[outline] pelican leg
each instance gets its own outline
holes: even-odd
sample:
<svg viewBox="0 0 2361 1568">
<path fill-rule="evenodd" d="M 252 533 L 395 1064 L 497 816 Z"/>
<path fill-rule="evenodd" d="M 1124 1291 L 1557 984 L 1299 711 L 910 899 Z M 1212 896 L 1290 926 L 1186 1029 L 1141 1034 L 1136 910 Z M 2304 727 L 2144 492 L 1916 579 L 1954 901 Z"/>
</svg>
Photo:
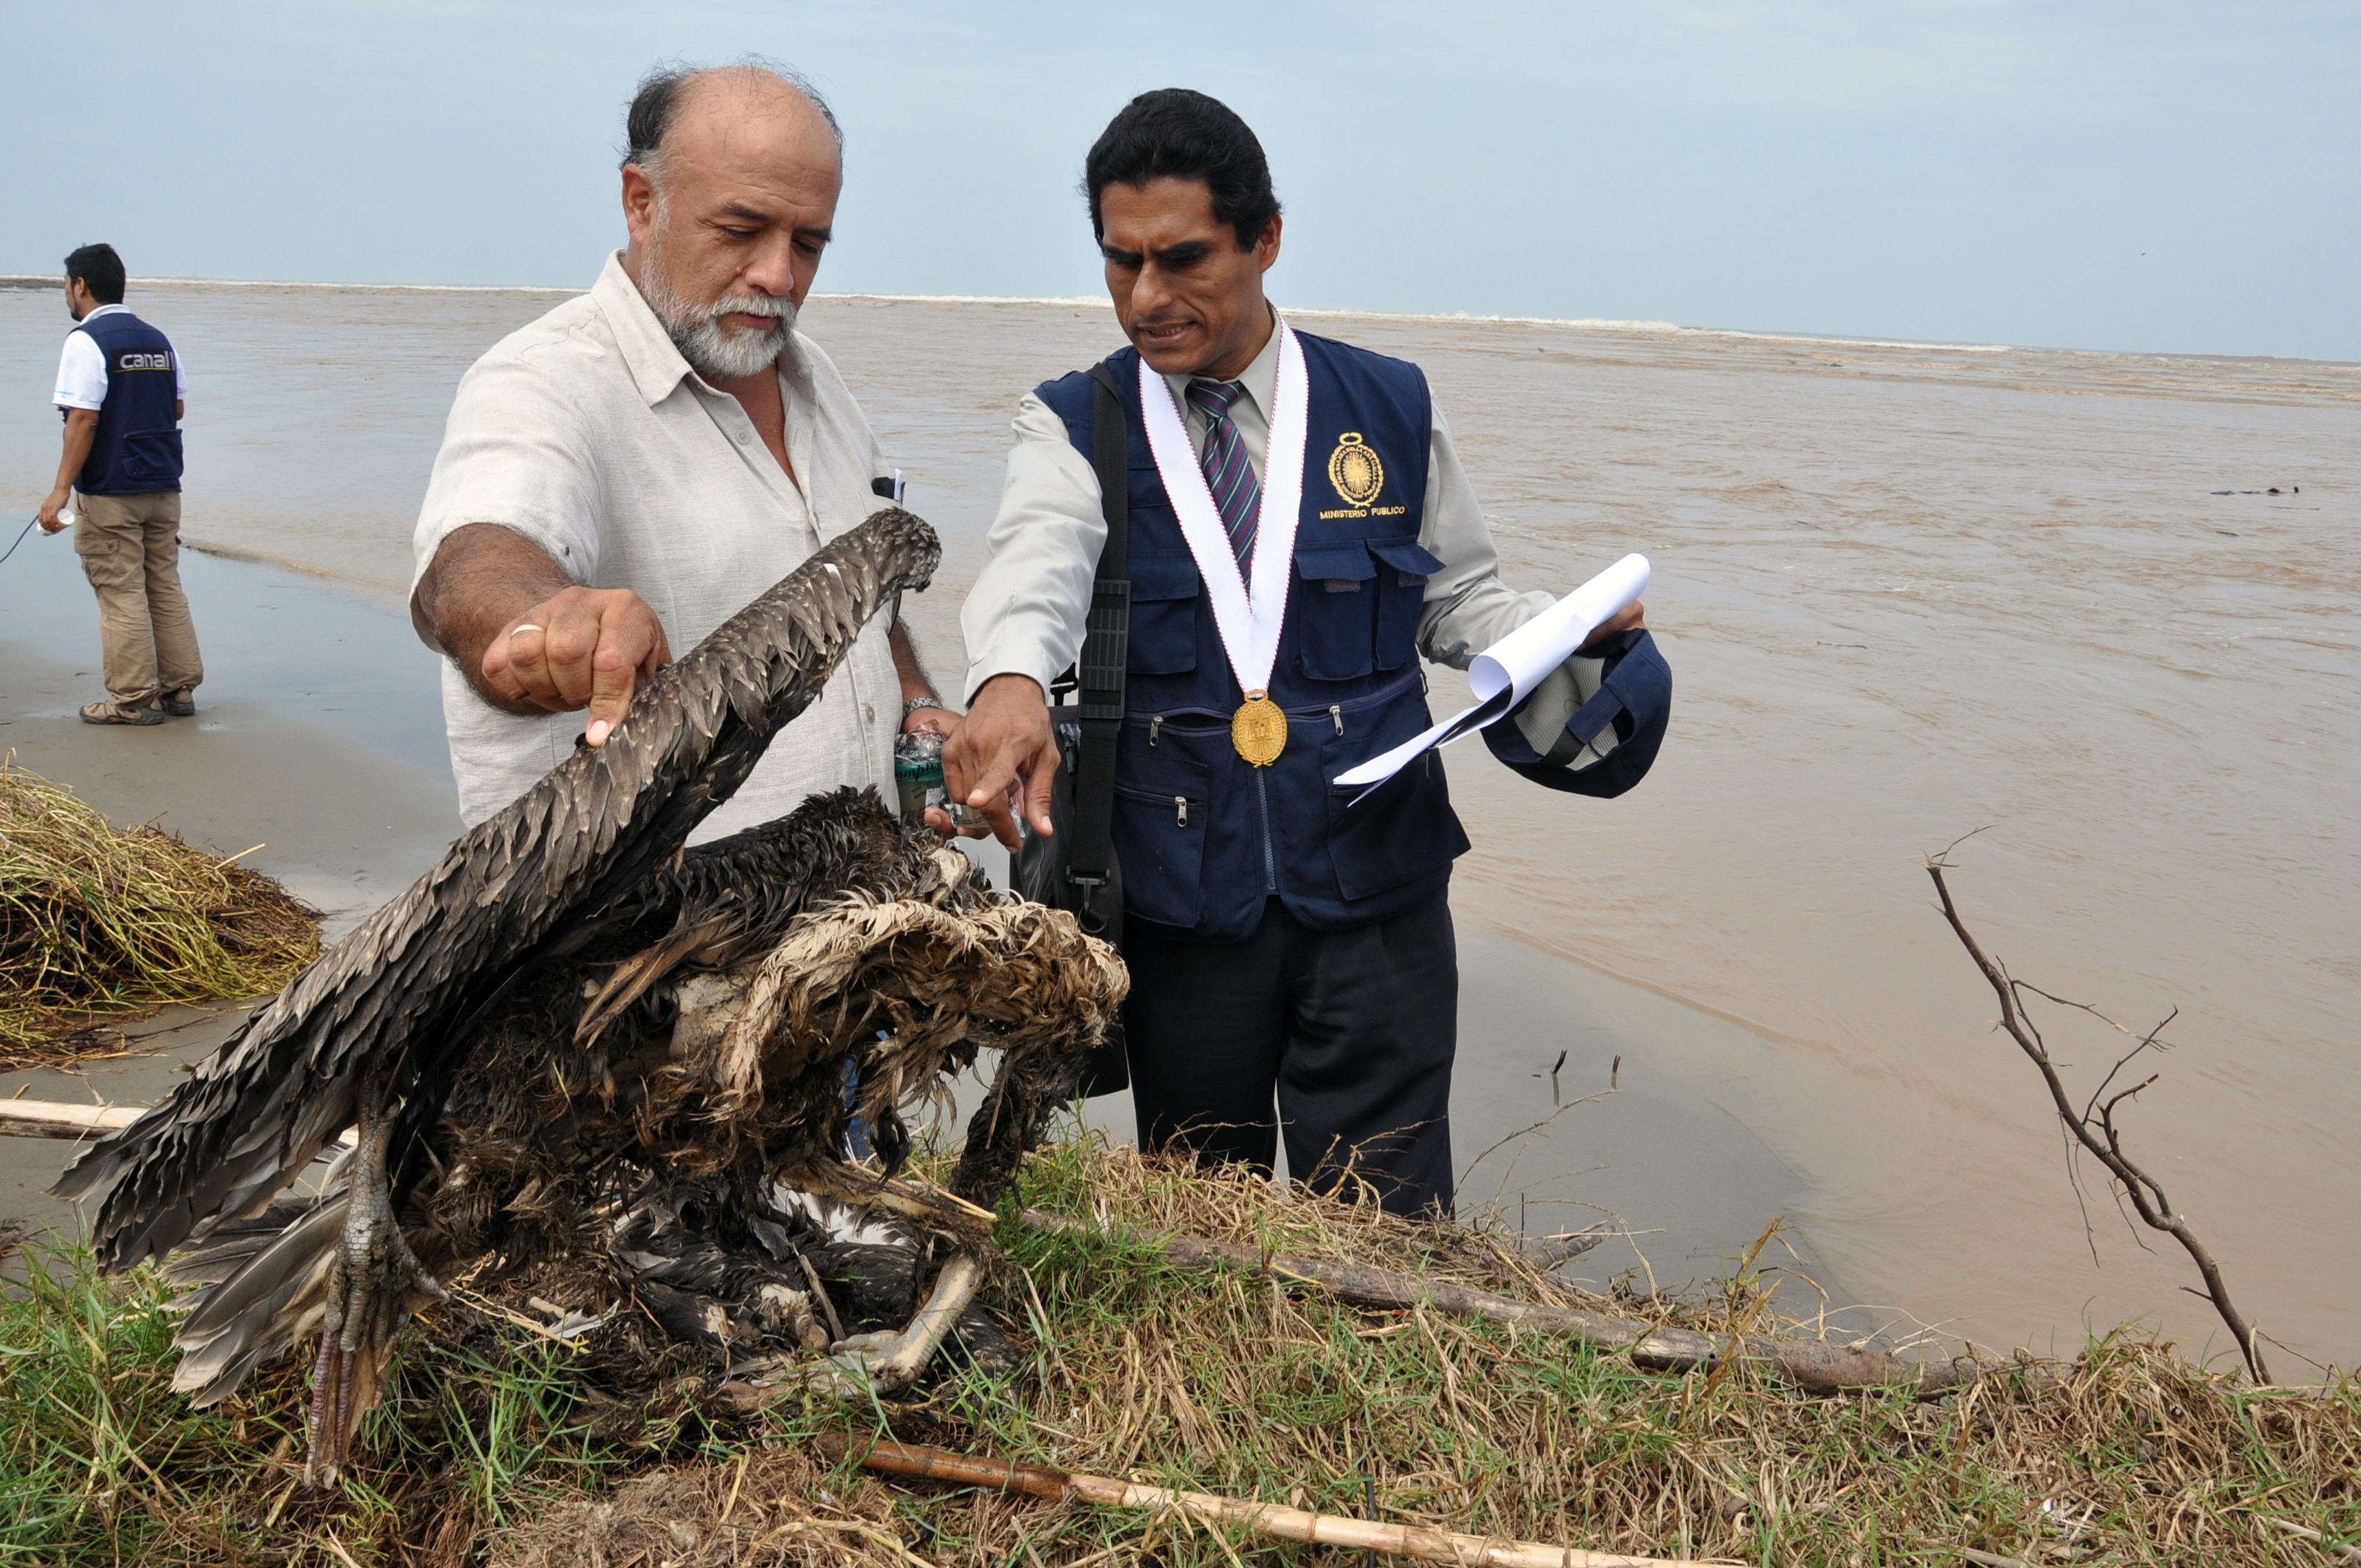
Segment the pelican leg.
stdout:
<svg viewBox="0 0 2361 1568">
<path fill-rule="evenodd" d="M 401 1328 L 420 1307 L 446 1295 L 408 1246 L 396 1222 L 387 1171 L 388 1146 L 397 1120 L 373 1093 L 364 1094 L 357 1146 L 348 1175 L 349 1201 L 346 1222 L 330 1262 L 325 1318 L 315 1365 L 305 1477 L 313 1486 L 333 1486 L 346 1463 L 357 1417 L 375 1402 L 380 1375 Z"/>
<path fill-rule="evenodd" d="M 983 1280 L 983 1266 L 976 1254 L 965 1253 L 954 1255 L 943 1267 L 928 1299 L 909 1326 L 899 1333 L 884 1331 L 854 1335 L 838 1343 L 826 1358 L 798 1366 L 787 1365 L 780 1381 L 733 1379 L 722 1390 L 724 1401 L 741 1412 L 757 1409 L 797 1387 L 833 1398 L 856 1400 L 898 1393 L 912 1385 L 926 1369 L 959 1318 L 974 1299 Z"/>
</svg>

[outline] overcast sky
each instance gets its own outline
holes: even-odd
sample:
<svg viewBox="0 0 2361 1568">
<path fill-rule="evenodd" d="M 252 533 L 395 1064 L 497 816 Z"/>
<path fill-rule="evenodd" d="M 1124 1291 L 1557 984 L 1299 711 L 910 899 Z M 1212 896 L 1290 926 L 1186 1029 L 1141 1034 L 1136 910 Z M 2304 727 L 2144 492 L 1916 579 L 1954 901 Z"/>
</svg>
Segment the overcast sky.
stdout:
<svg viewBox="0 0 2361 1568">
<path fill-rule="evenodd" d="M 1108 116 L 1138 90 L 1189 84 L 1230 102 L 1262 136 L 1290 218 L 1274 296 L 1296 306 L 1608 319 L 1863 337 L 2361 359 L 2361 5 L 2290 0 L 1730 4 L 1501 3 L 898 5 L 525 3 L 0 3 L 9 169 L 0 218 L 0 270 L 49 272 L 74 242 L 110 238 L 137 275 L 421 283 L 587 285 L 620 232 L 615 169 L 621 111 L 638 74 L 657 60 L 767 53 L 812 73 L 847 126 L 848 190 L 818 287 L 830 291 L 1066 296 L 1100 287 L 1076 183 L 1083 151 Z"/>
</svg>

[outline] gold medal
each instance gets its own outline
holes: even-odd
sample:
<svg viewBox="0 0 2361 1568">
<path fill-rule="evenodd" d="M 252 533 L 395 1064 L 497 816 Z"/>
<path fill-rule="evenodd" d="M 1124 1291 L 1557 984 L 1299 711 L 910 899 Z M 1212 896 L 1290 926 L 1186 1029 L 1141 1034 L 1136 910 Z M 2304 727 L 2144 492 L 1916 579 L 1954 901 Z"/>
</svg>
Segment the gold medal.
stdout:
<svg viewBox="0 0 2361 1568">
<path fill-rule="evenodd" d="M 1287 741 L 1288 721 L 1282 709 L 1268 698 L 1265 691 L 1258 689 L 1246 693 L 1246 700 L 1233 716 L 1233 746 L 1241 758 L 1256 767 L 1268 767 L 1280 756 Z"/>
</svg>

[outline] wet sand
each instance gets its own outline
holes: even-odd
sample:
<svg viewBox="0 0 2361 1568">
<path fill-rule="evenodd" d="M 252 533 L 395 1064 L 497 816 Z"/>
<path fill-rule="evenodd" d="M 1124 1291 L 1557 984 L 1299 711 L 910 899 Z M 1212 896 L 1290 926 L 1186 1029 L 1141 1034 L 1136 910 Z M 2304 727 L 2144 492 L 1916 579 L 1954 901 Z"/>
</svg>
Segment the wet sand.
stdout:
<svg viewBox="0 0 2361 1568">
<path fill-rule="evenodd" d="M 183 1066 L 200 1059 L 238 1025 L 249 1006 L 171 1007 L 149 1018 L 123 1025 L 118 1054 L 86 1062 L 69 1071 L 45 1069 L 0 1075 L 0 1100 L 18 1098 L 73 1103 L 146 1104 L 162 1097 L 181 1079 Z M 81 1146 L 80 1140 L 0 1136 L 0 1233 L 19 1232 L 36 1239 L 69 1237 L 81 1234 L 73 1207 L 49 1195 L 48 1189 Z"/>
<path fill-rule="evenodd" d="M 195 718 L 142 729 L 82 725 L 78 707 L 101 696 L 94 606 L 69 539 L 36 537 L 9 564 L 0 602 L 0 751 L 14 751 L 17 763 L 66 784 L 119 822 L 148 821 L 226 854 L 260 845 L 247 860 L 328 914 L 335 932 L 408 884 L 460 829 L 443 735 L 433 658 L 390 610 L 309 583 L 294 573 L 184 554 L 183 579 L 192 600 L 207 673 Z"/>
</svg>

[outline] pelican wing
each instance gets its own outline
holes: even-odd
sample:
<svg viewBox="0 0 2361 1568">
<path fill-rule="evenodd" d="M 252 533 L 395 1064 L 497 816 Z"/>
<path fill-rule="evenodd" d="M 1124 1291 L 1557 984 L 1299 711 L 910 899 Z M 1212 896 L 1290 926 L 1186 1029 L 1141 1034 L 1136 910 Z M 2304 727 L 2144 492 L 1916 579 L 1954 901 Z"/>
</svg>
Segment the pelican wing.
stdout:
<svg viewBox="0 0 2361 1568">
<path fill-rule="evenodd" d="M 923 589 L 940 557 L 933 530 L 907 511 L 888 508 L 829 543 L 643 687 L 603 748 L 578 750 L 524 795 L 456 840 L 433 870 L 296 978 L 151 1111 L 89 1149 L 52 1189 L 71 1200 L 106 1192 L 93 1238 L 104 1266 L 118 1270 L 259 1211 L 356 1117 L 363 1084 L 382 1076 L 393 1094 L 406 1093 L 426 1057 L 538 956 L 564 941 L 575 921 L 624 894 L 682 846 L 692 828 L 741 784 L 775 733 L 813 701 L 867 620 L 904 588 Z"/>
</svg>

